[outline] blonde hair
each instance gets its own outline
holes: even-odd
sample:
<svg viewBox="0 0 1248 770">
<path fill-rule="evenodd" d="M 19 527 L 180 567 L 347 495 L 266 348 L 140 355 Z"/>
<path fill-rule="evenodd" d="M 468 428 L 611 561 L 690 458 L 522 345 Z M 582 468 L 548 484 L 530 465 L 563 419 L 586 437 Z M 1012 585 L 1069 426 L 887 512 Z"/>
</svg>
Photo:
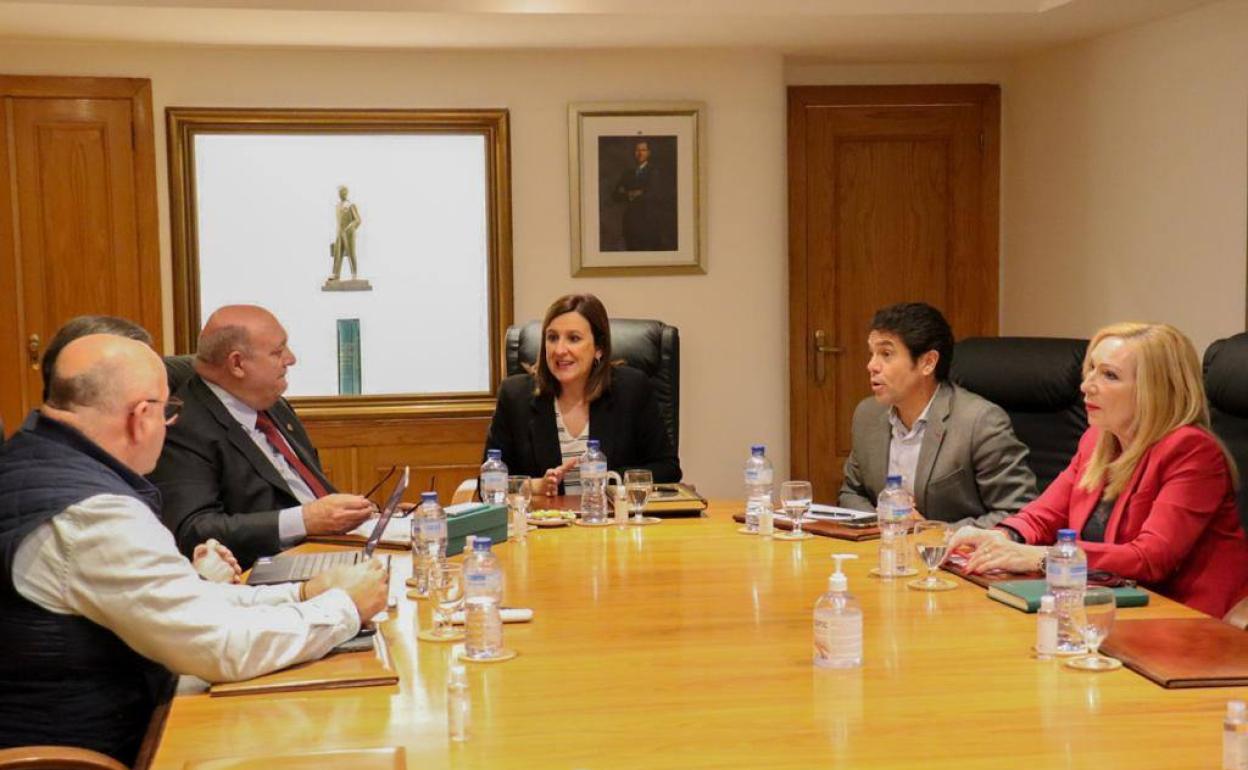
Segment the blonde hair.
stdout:
<svg viewBox="0 0 1248 770">
<path fill-rule="evenodd" d="M 1113 499 L 1123 492 L 1142 457 L 1157 442 L 1175 429 L 1189 425 L 1201 428 L 1212 436 L 1207 398 L 1204 390 L 1198 356 L 1192 342 L 1177 329 L 1167 324 L 1125 322 L 1104 327 L 1094 335 L 1088 346 L 1082 369 L 1085 381 L 1093 369 L 1092 352 L 1106 338 L 1120 338 L 1135 352 L 1136 366 L 1135 414 L 1130 427 L 1132 436 L 1127 446 L 1121 446 L 1116 436 L 1107 430 L 1101 432 L 1078 486 L 1085 491 L 1092 491 L 1105 483 L 1104 498 Z M 1234 481 L 1234 465 L 1227 462 Z"/>
</svg>

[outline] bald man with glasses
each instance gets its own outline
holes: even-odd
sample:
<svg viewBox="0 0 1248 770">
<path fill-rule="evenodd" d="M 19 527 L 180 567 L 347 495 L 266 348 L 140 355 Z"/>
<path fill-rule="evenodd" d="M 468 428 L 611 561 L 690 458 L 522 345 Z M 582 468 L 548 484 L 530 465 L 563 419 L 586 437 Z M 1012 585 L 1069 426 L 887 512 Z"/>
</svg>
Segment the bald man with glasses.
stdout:
<svg viewBox="0 0 1248 770">
<path fill-rule="evenodd" d="M 102 752 L 131 764 L 157 701 L 166 696 L 175 672 L 213 681 L 246 679 L 321 656 L 357 633 L 361 622 L 383 609 L 387 591 L 385 572 L 377 561 L 329 571 L 306 583 L 257 587 L 209 582 L 198 575 L 159 520 L 160 494 L 142 475 L 151 471 L 160 455 L 168 422 L 177 418 L 162 360 L 145 344 L 113 335 L 92 334 L 71 341 L 61 351 L 47 400 L 0 451 L 0 679 L 0 747 L 44 744 L 77 746 Z"/>
</svg>

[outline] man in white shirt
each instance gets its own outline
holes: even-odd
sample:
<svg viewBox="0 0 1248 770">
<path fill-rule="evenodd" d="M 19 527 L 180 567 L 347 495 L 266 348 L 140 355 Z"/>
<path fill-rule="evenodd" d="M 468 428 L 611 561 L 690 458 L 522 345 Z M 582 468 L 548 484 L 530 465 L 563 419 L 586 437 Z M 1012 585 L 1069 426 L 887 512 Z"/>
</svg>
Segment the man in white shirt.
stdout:
<svg viewBox="0 0 1248 770">
<path fill-rule="evenodd" d="M 874 510 L 887 476 L 901 476 L 904 488 L 913 496 L 916 516 L 989 528 L 1037 496 L 1035 477 L 1026 460 L 1028 451 L 1015 435 L 1008 415 L 1000 407 L 948 381 L 954 342 L 953 332 L 939 310 L 924 303 L 900 303 L 876 312 L 867 340 L 871 354 L 867 367 L 873 396 L 860 402 L 853 415 L 851 454 L 846 461 L 839 505 L 860 510 Z"/>
<path fill-rule="evenodd" d="M 0 656 L 0 746 L 52 744 L 84 746 L 131 763 L 156 701 L 169 680 L 169 670 L 215 681 L 248 678 L 321 656 L 358 632 L 360 622 L 382 610 L 387 594 L 385 573 L 377 561 L 333 571 L 303 585 L 256 587 L 206 582 L 177 550 L 172 537 L 156 516 L 161 496 L 141 475 L 156 464 L 167 427 L 177 414 L 160 357 L 142 343 L 110 335 L 89 335 L 73 341 L 62 350 L 48 400 L 0 451 L 0 633 L 6 655 Z"/>
<path fill-rule="evenodd" d="M 163 496 L 162 517 L 183 552 L 190 554 L 194 545 L 212 537 L 226 545 L 246 568 L 258 558 L 298 544 L 311 534 L 340 534 L 354 528 L 371 515 L 375 506 L 362 496 L 338 493 L 321 469 L 318 455 L 298 417 L 282 397 L 287 387 L 286 372 L 297 360 L 287 344 L 287 332 L 272 314 L 258 306 L 223 306 L 209 317 L 199 337 L 194 374 L 175 394 L 186 403 L 179 421 L 170 430 L 160 460 L 150 477 Z"/>
</svg>

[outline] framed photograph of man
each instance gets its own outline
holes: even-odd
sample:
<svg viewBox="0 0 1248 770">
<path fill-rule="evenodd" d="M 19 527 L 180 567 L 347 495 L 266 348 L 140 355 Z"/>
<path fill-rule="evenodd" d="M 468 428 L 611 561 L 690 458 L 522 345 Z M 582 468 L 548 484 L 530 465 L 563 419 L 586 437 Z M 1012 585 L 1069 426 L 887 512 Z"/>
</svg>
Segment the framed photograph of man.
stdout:
<svg viewBox="0 0 1248 770">
<path fill-rule="evenodd" d="M 705 191 L 702 155 L 703 104 L 690 102 L 662 103 L 584 103 L 571 105 L 569 112 L 572 263 L 573 276 L 598 275 L 690 274 L 707 272 L 703 248 Z"/>
</svg>

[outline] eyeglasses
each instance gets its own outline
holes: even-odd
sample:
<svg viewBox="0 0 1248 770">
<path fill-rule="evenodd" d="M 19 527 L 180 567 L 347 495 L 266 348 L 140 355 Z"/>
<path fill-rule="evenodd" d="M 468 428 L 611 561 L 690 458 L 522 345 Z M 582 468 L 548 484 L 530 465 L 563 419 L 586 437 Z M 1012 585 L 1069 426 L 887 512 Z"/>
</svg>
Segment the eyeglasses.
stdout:
<svg viewBox="0 0 1248 770">
<path fill-rule="evenodd" d="M 175 423 L 185 402 L 179 398 L 171 396 L 167 400 L 151 399 L 144 399 L 139 403 L 147 403 L 163 405 L 164 419 L 166 425 L 171 425 Z"/>
</svg>

